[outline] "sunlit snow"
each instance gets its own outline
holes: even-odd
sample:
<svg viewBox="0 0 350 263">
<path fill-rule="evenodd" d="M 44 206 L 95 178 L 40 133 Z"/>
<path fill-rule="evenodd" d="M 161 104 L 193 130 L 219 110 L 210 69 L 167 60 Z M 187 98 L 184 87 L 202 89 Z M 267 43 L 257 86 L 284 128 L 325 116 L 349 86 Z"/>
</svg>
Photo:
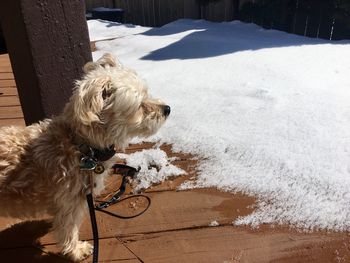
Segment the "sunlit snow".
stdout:
<svg viewBox="0 0 350 263">
<path fill-rule="evenodd" d="M 192 187 L 215 187 L 227 191 L 241 191 L 258 198 L 258 207 L 252 214 L 238 220 L 235 224 L 254 224 L 269 223 L 288 224 L 304 228 L 322 228 L 336 230 L 350 230 L 350 41 L 333 42 L 302 37 L 239 22 L 215 23 L 191 20 L 179 20 L 159 28 L 147 28 L 91 20 L 89 24 L 91 40 L 114 37 L 120 37 L 114 40 L 97 42 L 98 51 L 93 53 L 95 60 L 105 52 L 113 52 L 125 66 L 133 68 L 147 81 L 151 93 L 167 102 L 173 110 L 167 122 L 158 134 L 148 140 L 172 144 L 175 151 L 191 152 L 200 158 L 198 179 Z"/>
</svg>

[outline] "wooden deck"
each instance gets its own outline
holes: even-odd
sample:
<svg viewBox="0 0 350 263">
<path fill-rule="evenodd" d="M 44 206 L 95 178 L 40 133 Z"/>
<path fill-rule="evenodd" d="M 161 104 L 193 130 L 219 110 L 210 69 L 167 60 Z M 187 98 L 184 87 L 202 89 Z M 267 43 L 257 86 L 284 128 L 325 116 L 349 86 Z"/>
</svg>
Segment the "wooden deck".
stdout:
<svg viewBox="0 0 350 263">
<path fill-rule="evenodd" d="M 151 198 L 152 202 L 150 209 L 143 215 L 134 219 L 124 220 L 104 214 L 97 213 L 100 237 L 100 262 L 121 262 L 125 263 L 144 262 L 172 262 L 176 263 L 189 262 L 219 262 L 223 263 L 254 262 L 350 262 L 350 238 L 347 233 L 332 233 L 316 232 L 307 234 L 281 227 L 262 226 L 258 229 L 251 229 L 247 227 L 236 227 L 231 224 L 237 217 L 252 213 L 251 205 L 255 202 L 253 198 L 237 194 L 224 193 L 213 189 L 202 189 L 186 191 L 176 191 L 176 187 L 184 180 L 196 175 L 195 167 L 196 163 L 189 154 L 176 154 L 172 152 L 170 146 L 164 145 L 162 147 L 169 155 L 178 157 L 174 164 L 179 166 L 188 172 L 188 176 L 167 181 L 148 190 L 146 194 Z M 47 220 L 21 221 L 14 219 L 0 218 L 0 262 L 27 262 L 70 262 L 55 252 L 59 251 L 49 230 L 50 226 Z M 7 55 L 1 55 L 0 60 L 0 89 L 3 94 L 0 97 L 0 125 L 16 124 L 24 125 L 23 117 L 20 106 L 13 77 Z M 90 242 L 92 238 L 88 215 L 81 229 L 81 238 Z M 118 213 L 126 213 L 135 207 L 129 202 L 125 205 L 116 205 L 107 209 Z M 127 149 L 128 153 L 152 147 L 151 143 L 142 145 L 134 145 Z M 218 222 L 219 226 L 209 226 L 214 220 Z M 85 261 L 91 262 L 91 257 Z"/>
<path fill-rule="evenodd" d="M 16 85 L 9 60 L 9 58 L 7 54 L 3 55 L 0 55 L 0 126 L 9 125 L 24 125 L 23 115 L 20 103 L 18 96 Z"/>
</svg>

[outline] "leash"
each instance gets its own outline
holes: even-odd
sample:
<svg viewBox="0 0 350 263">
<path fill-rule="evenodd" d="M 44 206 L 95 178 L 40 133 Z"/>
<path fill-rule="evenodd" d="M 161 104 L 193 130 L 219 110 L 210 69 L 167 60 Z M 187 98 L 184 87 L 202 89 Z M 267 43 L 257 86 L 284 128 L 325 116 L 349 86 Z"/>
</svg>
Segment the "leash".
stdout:
<svg viewBox="0 0 350 263">
<path fill-rule="evenodd" d="M 122 195 L 125 193 L 127 181 L 128 178 L 134 178 L 139 171 L 140 170 L 130 166 L 122 164 L 115 164 L 112 166 L 115 174 L 117 169 L 124 169 L 124 172 L 120 173 L 122 176 L 122 181 L 120 187 L 109 201 L 101 201 L 95 200 L 99 203 L 96 206 L 93 197 L 93 183 L 92 172 L 90 175 L 90 184 L 91 190 L 86 196 L 89 209 L 90 219 L 92 228 L 94 249 L 93 252 L 93 263 L 98 263 L 99 245 L 99 237 L 95 211 L 99 211 L 112 216 L 123 219 L 130 219 L 141 215 L 148 210 L 151 204 L 151 199 L 147 196 L 140 194 L 131 196 L 121 199 Z M 100 150 L 92 147 L 86 144 L 81 144 L 77 147 L 81 154 L 80 165 L 80 170 L 91 171 L 97 174 L 102 174 L 105 170 L 102 162 L 109 160 L 116 152 L 113 144 L 106 149 Z M 141 197 L 147 200 L 147 204 L 146 208 L 137 214 L 130 216 L 123 216 L 104 210 L 110 206 L 135 197 Z"/>
<path fill-rule="evenodd" d="M 96 263 L 98 262 L 99 246 L 99 237 L 97 224 L 95 212 L 93 197 L 92 193 L 90 193 L 86 196 L 89 209 L 90 218 L 93 234 L 93 261 L 91 262 Z"/>
<path fill-rule="evenodd" d="M 95 200 L 100 203 L 96 205 L 93 198 L 92 189 L 86 198 L 88 204 L 93 238 L 94 249 L 93 254 L 93 258 L 92 263 L 98 263 L 99 241 L 98 228 L 97 224 L 95 211 L 101 212 L 111 216 L 117 217 L 123 219 L 129 219 L 134 218 L 141 215 L 146 212 L 151 205 L 151 200 L 148 196 L 140 194 L 136 195 L 132 195 L 122 199 L 121 198 L 125 191 L 128 178 L 134 178 L 139 171 L 140 170 L 130 166 L 122 164 L 115 164 L 112 166 L 115 174 L 117 169 L 125 169 L 125 171 L 122 175 L 122 182 L 119 188 L 115 194 L 107 201 L 101 201 Z M 103 210 L 110 206 L 124 201 L 136 197 L 141 197 L 147 200 L 147 207 L 137 214 L 130 216 L 124 216 L 113 213 L 109 211 Z M 95 163 L 91 166 L 91 160 L 87 162 L 91 168 L 88 170 L 93 170 L 96 174 L 101 170 L 96 171 L 98 164 Z M 90 182 L 92 182 L 92 178 L 90 178 Z M 83 166 L 81 169 L 85 170 Z M 92 184 L 90 183 L 91 187 L 93 188 Z"/>
<path fill-rule="evenodd" d="M 122 164 L 115 164 L 111 167 L 114 169 L 115 174 L 117 169 L 126 169 L 126 170 L 122 177 L 122 182 L 120 187 L 114 195 L 114 196 L 107 201 L 103 201 L 95 200 L 100 203 L 99 204 L 95 206 L 95 210 L 118 218 L 125 219 L 131 219 L 137 217 L 141 215 L 145 212 L 147 211 L 151 204 L 151 200 L 148 196 L 141 194 L 132 195 L 125 198 L 121 199 L 122 195 L 125 193 L 127 181 L 128 177 L 132 179 L 139 171 L 140 170 L 130 166 Z M 104 210 L 102 210 L 114 204 L 122 202 L 132 198 L 138 198 L 136 197 L 141 197 L 147 200 L 147 205 L 145 209 L 144 209 L 140 212 L 131 216 L 124 216 L 120 215 Z"/>
</svg>

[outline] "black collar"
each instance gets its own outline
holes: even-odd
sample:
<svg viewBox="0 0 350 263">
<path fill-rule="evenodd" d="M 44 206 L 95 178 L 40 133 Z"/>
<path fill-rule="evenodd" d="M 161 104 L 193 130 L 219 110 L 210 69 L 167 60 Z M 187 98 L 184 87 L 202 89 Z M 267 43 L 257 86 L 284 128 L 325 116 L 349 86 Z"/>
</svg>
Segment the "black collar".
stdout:
<svg viewBox="0 0 350 263">
<path fill-rule="evenodd" d="M 114 145 L 109 146 L 108 148 L 102 149 L 98 149 L 90 146 L 86 144 L 80 144 L 78 147 L 79 151 L 81 152 L 84 157 L 87 157 L 96 162 L 103 162 L 108 160 L 114 156 L 116 152 L 114 148 Z"/>
</svg>

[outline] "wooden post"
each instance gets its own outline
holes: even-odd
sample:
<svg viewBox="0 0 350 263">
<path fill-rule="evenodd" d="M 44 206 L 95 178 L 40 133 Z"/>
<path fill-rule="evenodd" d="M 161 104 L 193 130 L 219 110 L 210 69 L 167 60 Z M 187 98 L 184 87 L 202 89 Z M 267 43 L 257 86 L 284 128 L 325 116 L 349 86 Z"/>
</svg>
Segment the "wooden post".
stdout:
<svg viewBox="0 0 350 263">
<path fill-rule="evenodd" d="M 60 113 L 71 94 L 74 86 L 74 81 L 82 76 L 82 68 L 85 63 L 92 60 L 87 26 L 85 18 L 85 4 L 83 0 L 0 0 L 0 19 L 12 66 L 25 119 L 27 125 Z"/>
</svg>

